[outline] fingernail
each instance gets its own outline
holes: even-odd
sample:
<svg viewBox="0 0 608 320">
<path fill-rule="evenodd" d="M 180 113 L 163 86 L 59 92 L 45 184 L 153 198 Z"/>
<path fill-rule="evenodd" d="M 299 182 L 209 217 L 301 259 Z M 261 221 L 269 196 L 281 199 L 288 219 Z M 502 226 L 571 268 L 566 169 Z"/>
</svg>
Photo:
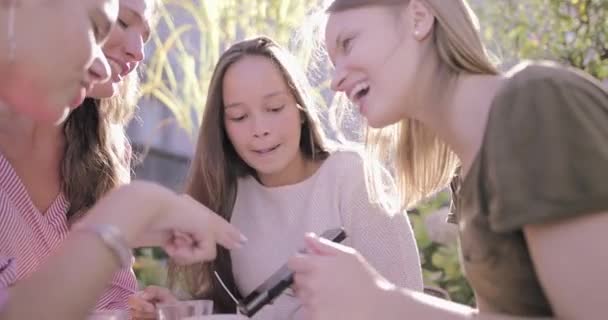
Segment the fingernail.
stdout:
<svg viewBox="0 0 608 320">
<path fill-rule="evenodd" d="M 240 236 L 240 242 L 242 246 L 244 244 L 247 243 L 248 240 L 247 237 L 242 234 Z"/>
<path fill-rule="evenodd" d="M 309 232 L 305 234 L 307 237 L 313 238 L 317 238 L 319 236 L 315 235 L 317 234 L 313 232 Z"/>
</svg>

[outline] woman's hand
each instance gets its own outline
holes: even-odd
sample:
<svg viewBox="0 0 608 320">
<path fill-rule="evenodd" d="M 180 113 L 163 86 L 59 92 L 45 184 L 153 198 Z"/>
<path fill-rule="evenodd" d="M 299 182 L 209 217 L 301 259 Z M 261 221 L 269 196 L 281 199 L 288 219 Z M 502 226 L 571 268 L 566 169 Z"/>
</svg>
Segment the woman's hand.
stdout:
<svg viewBox="0 0 608 320">
<path fill-rule="evenodd" d="M 178 301 L 176 297 L 172 294 L 170 290 L 166 288 L 155 286 L 148 286 L 147 288 L 129 297 L 128 302 L 133 320 L 141 320 L 156 319 L 156 304 L 163 303 L 174 303 Z"/>
<path fill-rule="evenodd" d="M 177 195 L 172 191 L 157 184 L 141 181 L 137 181 L 116 189 L 100 200 L 78 224 L 109 224 L 118 228 L 123 234 L 127 245 L 132 248 L 155 246 L 161 246 L 177 264 L 189 264 L 213 260 L 216 255 L 216 246 L 220 245 L 230 250 L 242 247 L 246 239 L 238 230 L 227 221 L 187 195 Z"/>
<path fill-rule="evenodd" d="M 307 254 L 299 254 L 291 258 L 288 264 L 289 268 L 295 273 L 294 278 L 296 293 L 310 317 L 315 320 L 336 319 L 374 319 L 384 288 L 394 287 L 389 283 L 372 268 L 356 250 L 313 235 L 307 235 L 305 240 L 307 250 Z"/>
<path fill-rule="evenodd" d="M 187 195 L 176 196 L 168 209 L 150 226 L 150 235 L 157 234 L 160 245 L 177 264 L 189 264 L 197 262 L 213 260 L 216 255 L 216 248 L 218 244 L 230 250 L 242 247 L 246 239 L 238 230 L 227 221 Z"/>
</svg>

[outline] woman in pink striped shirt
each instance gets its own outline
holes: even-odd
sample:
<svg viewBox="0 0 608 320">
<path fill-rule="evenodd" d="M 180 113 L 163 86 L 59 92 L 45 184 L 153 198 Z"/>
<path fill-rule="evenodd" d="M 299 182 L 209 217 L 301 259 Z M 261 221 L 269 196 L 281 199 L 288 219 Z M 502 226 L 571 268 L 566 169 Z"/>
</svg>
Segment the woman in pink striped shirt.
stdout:
<svg viewBox="0 0 608 320">
<path fill-rule="evenodd" d="M 61 166 L 61 176 L 64 182 L 62 192 L 70 205 L 64 210 L 69 223 L 75 221 L 91 207 L 99 197 L 119 185 L 130 182 L 131 148 L 125 133 L 125 127 L 134 113 L 137 97 L 138 75 L 135 71 L 144 58 L 144 45 L 149 40 L 158 0 L 119 0 L 119 13 L 116 26 L 112 30 L 102 48 L 111 69 L 110 80 L 93 86 L 87 93 L 87 97 L 80 106 L 71 112 L 63 126 L 63 131 L 67 142 Z M 136 278 L 130 267 L 116 273 L 108 289 L 97 304 L 97 309 L 127 309 L 126 300 L 138 287 Z"/>
<path fill-rule="evenodd" d="M 129 247 L 145 245 L 162 245 L 169 254 L 183 263 L 189 263 L 214 259 L 216 242 L 229 249 L 242 246 L 243 236 L 225 221 L 194 201 L 153 184 L 139 182 L 113 190 L 90 209 L 86 217 L 79 220 L 68 236 L 65 216 L 58 214 L 65 200 L 61 194 L 56 198 L 44 196 L 46 178 L 57 178 L 58 172 L 46 158 L 39 158 L 45 149 L 57 147 L 40 140 L 33 144 L 34 137 L 40 137 L 45 125 L 60 124 L 73 107 L 81 103 L 88 87 L 109 78 L 109 66 L 99 47 L 105 40 L 118 14 L 117 0 L 73 0 L 53 1 L 31 0 L 8 0 L 0 3 L 0 21 L 7 21 L 0 25 L 0 71 L 4 77 L 0 78 L 0 147 L 4 161 L 1 169 L 0 202 L 0 245 L 15 248 L 25 248 L 21 243 L 29 242 L 32 254 L 46 254 L 40 247 L 51 248 L 53 252 L 36 271 L 15 282 L 20 273 L 20 263 L 30 261 L 6 255 L 3 247 L 0 253 L 0 273 L 3 282 L 0 286 L 0 319 L 83 319 L 88 312 L 116 269 L 130 263 Z M 15 170 L 33 162 L 25 156 L 15 162 L 14 155 L 30 155 L 45 172 L 32 165 L 29 170 Z M 65 233 L 60 247 L 53 235 Z M 12 153 L 6 153 L 4 146 L 13 143 Z M 31 241 L 30 235 L 40 236 L 42 241 Z M 39 187 L 26 190 L 26 183 Z M 44 150 L 28 150 L 29 145 Z M 5 306 L 7 292 L 11 296 Z M 18 142 L 30 143 L 22 146 Z"/>
<path fill-rule="evenodd" d="M 102 50 L 109 62 L 110 80 L 85 89 L 89 97 L 82 104 L 83 93 L 73 103 L 74 108 L 61 126 L 40 125 L 17 116 L 5 117 L 5 122 L 12 123 L 10 140 L 0 141 L 0 187 L 17 206 L 1 206 L 0 231 L 0 255 L 16 260 L 15 274 L 0 273 L 0 285 L 6 286 L 23 279 L 37 269 L 42 262 L 65 238 L 70 225 L 81 217 L 100 197 L 119 185 L 130 182 L 130 146 L 124 134 L 124 127 L 131 115 L 135 103 L 126 98 L 132 95 L 136 74 L 132 73 L 144 56 L 143 46 L 149 37 L 155 0 L 120 0 L 117 26 L 112 28 Z M 126 309 L 127 298 L 137 290 L 137 281 L 131 268 L 125 268 L 114 275 L 109 286 L 98 302 L 96 309 Z"/>
</svg>

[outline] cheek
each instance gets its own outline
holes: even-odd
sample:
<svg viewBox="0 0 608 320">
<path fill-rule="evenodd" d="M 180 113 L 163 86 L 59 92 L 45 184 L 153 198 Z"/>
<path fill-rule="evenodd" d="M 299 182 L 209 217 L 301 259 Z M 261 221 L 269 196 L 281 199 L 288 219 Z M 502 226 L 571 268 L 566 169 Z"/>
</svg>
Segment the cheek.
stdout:
<svg viewBox="0 0 608 320">
<path fill-rule="evenodd" d="M 390 112 L 399 101 L 402 101 L 403 83 L 403 79 L 398 74 L 392 73 L 386 73 L 377 75 L 380 85 L 375 86 L 371 95 L 375 105 L 385 112 Z"/>
<path fill-rule="evenodd" d="M 296 111 L 286 115 L 278 118 L 275 124 L 275 128 L 279 130 L 283 133 L 286 138 L 293 144 L 297 146 L 299 143 L 301 137 L 302 123 L 302 119 L 300 115 L 299 110 Z"/>
<path fill-rule="evenodd" d="M 121 30 L 119 26 L 114 26 L 107 39 L 102 49 L 105 55 L 112 55 L 120 46 L 120 45 L 124 40 L 124 31 Z"/>
<path fill-rule="evenodd" d="M 416 91 L 417 77 L 417 73 L 414 65 L 409 64 L 406 62 L 399 62 L 394 64 L 394 68 L 397 68 L 402 71 L 398 74 L 386 74 L 387 82 L 387 94 L 389 94 L 390 98 L 403 101 L 408 99 L 412 97 L 412 93 Z"/>
<path fill-rule="evenodd" d="M 30 118 L 34 121 L 46 124 L 54 124 L 63 119 L 65 114 L 70 110 L 66 106 L 75 95 L 74 85 L 71 87 L 66 85 L 65 78 L 60 83 L 54 76 L 52 79 L 46 78 L 47 74 L 39 74 L 40 69 L 33 68 L 31 69 L 21 69 L 21 73 L 12 74 L 11 83 L 4 87 L 2 93 L 3 100 L 5 100 L 6 104 L 12 111 Z"/>
<path fill-rule="evenodd" d="M 42 105 L 50 105 L 54 109 L 67 105 L 76 94 L 76 89 L 77 85 L 75 79 L 75 75 L 61 70 L 55 70 L 55 66 L 48 65 L 32 65 L 22 76 L 21 80 L 15 82 L 19 84 L 17 92 L 21 92 L 21 102 L 31 104 L 36 107 L 35 101 L 40 101 Z M 28 92 L 33 94 L 24 94 Z"/>
<path fill-rule="evenodd" d="M 78 57 L 70 57 L 71 63 L 77 62 L 83 64 L 90 62 L 93 56 L 93 50 L 100 50 L 92 31 L 88 28 L 81 28 L 73 31 L 71 34 L 67 34 L 64 40 L 59 42 L 60 46 L 62 47 L 61 52 L 72 52 Z M 71 46 L 72 47 L 65 47 L 63 46 Z"/>
<path fill-rule="evenodd" d="M 244 146 L 247 142 L 245 138 L 246 134 L 243 124 L 237 124 L 225 121 L 226 134 L 230 142 L 233 146 L 237 153 L 241 154 L 244 149 Z"/>
<path fill-rule="evenodd" d="M 23 108 L 17 111 L 37 122 L 45 124 L 56 124 L 62 122 L 66 118 L 69 113 L 70 109 L 66 107 L 67 101 L 71 98 L 66 95 L 58 92 L 53 92 L 55 93 L 44 96 L 40 95 L 36 97 L 27 97 L 27 95 L 20 95 L 15 103 L 16 106 L 22 106 Z"/>
</svg>

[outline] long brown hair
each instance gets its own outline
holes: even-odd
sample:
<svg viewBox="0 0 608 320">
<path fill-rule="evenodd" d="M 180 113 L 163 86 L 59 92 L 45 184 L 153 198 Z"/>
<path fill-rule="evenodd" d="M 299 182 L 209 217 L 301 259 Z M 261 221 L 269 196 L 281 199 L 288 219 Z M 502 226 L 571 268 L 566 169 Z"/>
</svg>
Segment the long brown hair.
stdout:
<svg viewBox="0 0 608 320">
<path fill-rule="evenodd" d="M 138 77 L 136 73 L 132 73 L 123 80 L 118 94 L 112 98 L 100 99 L 86 98 L 82 105 L 73 111 L 65 122 L 63 130 L 67 143 L 61 169 L 63 187 L 63 192 L 70 204 L 69 210 L 67 214 L 68 221 L 72 223 L 84 214 L 98 199 L 117 186 L 130 182 L 130 166 L 131 148 L 125 133 L 125 126 L 132 117 L 137 101 Z"/>
<path fill-rule="evenodd" d="M 383 160 L 395 163 L 395 173 L 402 206 L 410 207 L 422 199 L 445 187 L 452 179 L 459 164 L 459 160 L 450 148 L 430 130 L 417 120 L 411 119 L 403 119 L 396 125 L 379 130 L 366 129 L 366 146 L 370 154 Z M 425 4 L 435 18 L 432 34 L 432 51 L 428 58 L 437 60 L 440 71 L 434 76 L 438 83 L 449 84 L 461 74 L 482 74 L 495 75 L 499 73 L 489 56 L 481 40 L 479 32 L 478 20 L 465 0 L 418 0 Z M 334 0 L 325 11 L 330 14 L 367 6 L 404 6 L 409 4 L 411 0 Z M 372 180 L 368 186 L 376 185 Z M 372 172 L 371 179 L 377 179 Z M 370 190 L 374 197 L 374 190 Z"/>
<path fill-rule="evenodd" d="M 329 154 L 324 143 L 325 139 L 317 114 L 313 105 L 304 73 L 285 50 L 268 37 L 258 37 L 236 43 L 223 53 L 216 65 L 209 87 L 203 118 L 198 138 L 195 156 L 191 166 L 186 190 L 188 194 L 230 222 L 237 191 L 237 178 L 249 175 L 255 175 L 255 171 L 244 162 L 237 154 L 227 136 L 224 123 L 223 79 L 226 72 L 234 63 L 247 56 L 259 56 L 268 58 L 278 67 L 298 105 L 304 120 L 300 144 L 300 149 L 306 159 L 325 159 Z M 214 279 L 212 272 L 216 270 L 232 292 L 238 294 L 232 273 L 230 254 L 225 250 L 218 248 L 218 258 L 214 262 L 183 268 L 171 264 L 169 270 L 169 285 L 174 288 L 181 285 L 192 296 L 199 298 L 212 298 L 218 312 L 235 312 L 234 303 Z"/>
<path fill-rule="evenodd" d="M 121 82 L 118 93 L 110 98 L 101 99 L 87 98 L 82 105 L 72 112 L 64 124 L 64 133 L 67 143 L 61 169 L 63 184 L 63 192 L 70 204 L 67 216 L 69 223 L 73 222 L 84 215 L 88 209 L 94 205 L 97 200 L 115 187 L 129 182 L 131 177 L 131 171 L 132 149 L 126 134 L 125 129 L 129 121 L 133 118 L 139 97 L 139 75 L 135 72 L 131 72 Z M 154 27 L 158 21 L 163 8 L 162 0 L 145 0 L 151 7 L 150 25 Z"/>
</svg>

